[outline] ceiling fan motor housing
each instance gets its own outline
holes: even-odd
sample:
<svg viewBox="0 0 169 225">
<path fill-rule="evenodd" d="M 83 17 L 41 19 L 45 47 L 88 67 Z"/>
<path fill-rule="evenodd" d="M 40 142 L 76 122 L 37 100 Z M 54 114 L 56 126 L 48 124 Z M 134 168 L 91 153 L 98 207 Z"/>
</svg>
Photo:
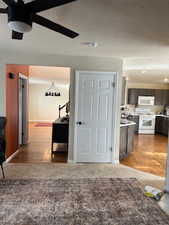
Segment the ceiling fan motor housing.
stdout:
<svg viewBox="0 0 169 225">
<path fill-rule="evenodd" d="M 70 29 L 41 16 L 37 14 L 41 12 L 52 8 L 61 6 L 72 2 L 77 1 L 77 0 L 30 0 L 28 2 L 24 0 L 0 0 L 2 1 L 8 6 L 5 8 L 0 8 L 0 14 L 8 14 L 8 26 L 12 32 L 12 39 L 17 40 L 22 40 L 24 36 L 24 33 L 28 32 L 32 30 L 32 23 L 35 23 L 48 29 L 54 31 L 72 39 L 80 35 Z"/>
<path fill-rule="evenodd" d="M 17 6 L 11 5 L 13 6 L 8 6 L 8 26 L 9 26 L 11 30 L 13 30 L 17 32 L 23 33 L 28 32 L 32 30 L 32 13 L 26 9 L 24 5 L 23 6 L 21 5 Z"/>
</svg>

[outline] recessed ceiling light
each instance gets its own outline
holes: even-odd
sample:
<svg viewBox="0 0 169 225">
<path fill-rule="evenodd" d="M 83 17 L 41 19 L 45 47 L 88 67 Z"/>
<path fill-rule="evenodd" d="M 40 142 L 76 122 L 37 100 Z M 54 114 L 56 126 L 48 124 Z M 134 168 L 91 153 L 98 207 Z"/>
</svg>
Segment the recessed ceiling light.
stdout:
<svg viewBox="0 0 169 225">
<path fill-rule="evenodd" d="M 169 79 L 168 78 L 164 78 L 164 82 L 167 83 L 169 83 Z"/>
<path fill-rule="evenodd" d="M 98 43 L 96 42 L 84 42 L 81 44 L 88 46 L 89 47 L 93 47 L 94 48 L 98 47 Z"/>
</svg>

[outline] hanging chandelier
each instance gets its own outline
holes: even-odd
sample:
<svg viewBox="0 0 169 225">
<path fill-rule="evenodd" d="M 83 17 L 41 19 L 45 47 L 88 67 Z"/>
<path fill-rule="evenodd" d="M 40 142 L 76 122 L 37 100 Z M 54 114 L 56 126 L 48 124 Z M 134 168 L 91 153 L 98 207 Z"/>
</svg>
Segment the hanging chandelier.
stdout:
<svg viewBox="0 0 169 225">
<path fill-rule="evenodd" d="M 61 96 L 60 92 L 57 92 L 57 90 L 54 82 L 52 82 L 51 85 L 45 93 L 45 96 L 52 96 L 56 97 L 57 96 Z"/>
</svg>

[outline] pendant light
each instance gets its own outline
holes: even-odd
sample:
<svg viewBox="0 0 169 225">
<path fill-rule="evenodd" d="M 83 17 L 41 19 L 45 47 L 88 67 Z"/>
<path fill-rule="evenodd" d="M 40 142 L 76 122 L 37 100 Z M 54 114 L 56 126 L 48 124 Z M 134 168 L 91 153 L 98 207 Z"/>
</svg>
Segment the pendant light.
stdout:
<svg viewBox="0 0 169 225">
<path fill-rule="evenodd" d="M 53 83 L 52 81 L 51 85 L 45 93 L 45 96 L 50 96 L 54 97 L 61 96 L 60 92 L 57 91 L 54 81 Z"/>
</svg>

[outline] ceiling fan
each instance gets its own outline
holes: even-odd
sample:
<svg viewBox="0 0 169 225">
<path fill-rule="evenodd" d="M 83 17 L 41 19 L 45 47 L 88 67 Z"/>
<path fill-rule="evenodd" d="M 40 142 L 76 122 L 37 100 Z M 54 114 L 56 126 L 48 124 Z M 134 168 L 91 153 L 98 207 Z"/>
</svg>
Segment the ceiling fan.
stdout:
<svg viewBox="0 0 169 225">
<path fill-rule="evenodd" d="M 32 30 L 32 24 L 33 22 L 45 27 L 49 29 L 60 33 L 68 37 L 73 38 L 77 37 L 79 34 L 63 26 L 53 22 L 41 16 L 36 14 L 42 11 L 47 10 L 51 8 L 60 6 L 71 2 L 76 1 L 77 0 L 35 0 L 31 2 L 25 4 L 23 0 L 2 0 L 7 6 L 7 8 L 0 8 L 0 13 L 3 14 L 8 14 L 8 25 L 9 27 L 12 31 L 12 39 L 22 40 L 23 38 L 23 34 Z"/>
</svg>

